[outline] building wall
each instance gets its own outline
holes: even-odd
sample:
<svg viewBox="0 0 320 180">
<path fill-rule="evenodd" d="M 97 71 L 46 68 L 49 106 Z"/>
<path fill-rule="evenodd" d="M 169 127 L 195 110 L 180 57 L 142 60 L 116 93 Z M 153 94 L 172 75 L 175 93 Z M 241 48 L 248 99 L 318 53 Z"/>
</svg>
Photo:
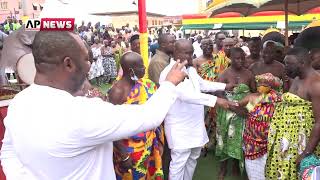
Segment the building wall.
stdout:
<svg viewBox="0 0 320 180">
<path fill-rule="evenodd" d="M 125 25 L 128 24 L 131 26 L 129 27 L 134 27 L 135 25 L 139 26 L 138 14 L 132 13 L 133 14 L 121 15 L 111 15 L 112 23 L 115 28 L 120 28 Z M 163 17 L 152 16 L 149 15 L 148 17 L 147 15 L 148 27 L 158 26 L 163 24 Z"/>
<path fill-rule="evenodd" d="M 2 23 L 8 16 L 19 19 L 23 16 L 22 1 L 23 0 L 0 0 L 0 23 Z M 45 1 L 46 0 L 26 0 L 27 4 L 27 16 L 29 16 L 29 18 L 36 18 L 40 15 L 41 9 L 40 5 L 43 5 Z"/>
<path fill-rule="evenodd" d="M 207 1 L 209 0 L 198 0 L 198 13 L 203 13 L 206 9 L 207 5 Z"/>
</svg>

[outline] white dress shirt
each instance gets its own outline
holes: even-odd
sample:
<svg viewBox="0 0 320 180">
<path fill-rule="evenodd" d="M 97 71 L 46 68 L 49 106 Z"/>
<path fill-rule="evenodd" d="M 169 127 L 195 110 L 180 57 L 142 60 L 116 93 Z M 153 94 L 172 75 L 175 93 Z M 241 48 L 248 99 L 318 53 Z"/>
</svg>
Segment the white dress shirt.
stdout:
<svg viewBox="0 0 320 180">
<path fill-rule="evenodd" d="M 203 50 L 201 48 L 201 43 L 200 43 L 197 41 L 196 40 L 193 44 L 194 51 L 194 55 L 196 55 L 196 57 L 201 57 L 199 56 L 203 55 Z"/>
<path fill-rule="evenodd" d="M 222 83 L 212 82 L 204 80 L 198 75 L 195 68 L 191 67 L 185 70 L 188 75 L 189 79 L 186 79 L 181 83 L 177 86 L 178 98 L 171 108 L 166 116 L 165 121 L 165 132 L 168 144 L 170 149 L 187 149 L 191 148 L 204 146 L 208 142 L 208 138 L 205 127 L 204 120 L 204 105 L 214 107 L 217 99 L 215 96 L 207 94 L 200 92 L 212 92 L 220 90 L 225 90 L 226 84 Z M 163 82 L 165 78 L 169 71 L 175 63 L 175 61 L 171 59 L 170 63 L 161 73 L 159 83 Z"/>
<path fill-rule="evenodd" d="M 171 105 L 175 102 L 177 96 L 176 92 L 176 88 L 172 83 L 164 82 L 155 94 L 144 105 L 113 105 L 97 98 L 75 97 L 65 91 L 45 86 L 36 85 L 34 84 L 24 90 L 15 96 L 9 107 L 7 116 L 4 121 L 6 129 L 1 152 L 1 163 L 8 180 L 90 180 L 100 180 L 104 179 L 115 180 L 115 175 L 112 157 L 113 155 L 113 141 L 125 138 L 158 127 L 162 122 Z"/>
</svg>

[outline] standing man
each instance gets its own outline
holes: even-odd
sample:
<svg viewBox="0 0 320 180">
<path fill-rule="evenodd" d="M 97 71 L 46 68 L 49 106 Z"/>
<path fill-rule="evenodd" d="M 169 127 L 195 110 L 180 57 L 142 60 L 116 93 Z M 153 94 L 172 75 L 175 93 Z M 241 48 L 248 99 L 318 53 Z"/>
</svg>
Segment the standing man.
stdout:
<svg viewBox="0 0 320 180">
<path fill-rule="evenodd" d="M 170 61 L 170 56 L 172 56 L 173 50 L 174 48 L 175 38 L 173 35 L 169 34 L 160 34 L 158 42 L 160 47 L 156 51 L 156 53 L 152 58 L 148 68 L 149 79 L 152 80 L 159 88 L 159 80 L 161 72 L 163 71 L 165 67 L 169 65 Z M 169 172 L 170 154 L 170 152 L 167 142 L 165 141 L 163 155 L 163 167 L 164 177 L 166 180 Z"/>
<path fill-rule="evenodd" d="M 35 60 L 36 74 L 34 83 L 15 96 L 10 105 L 7 116 L 4 121 L 6 130 L 1 151 L 1 164 L 8 179 L 108 179 L 112 180 L 116 179 L 112 161 L 113 147 L 112 142 L 142 132 L 156 128 L 161 124 L 171 106 L 177 98 L 177 84 L 184 79 L 185 73 L 181 71 L 186 63 L 176 63 L 168 74 L 165 81 L 151 99 L 143 105 L 119 105 L 115 106 L 98 98 L 75 97 L 71 95 L 81 89 L 89 69 L 89 59 L 88 50 L 79 36 L 70 32 L 62 31 L 41 31 L 36 34 L 32 47 L 32 52 Z M 104 114 L 112 114 L 108 120 Z"/>
<path fill-rule="evenodd" d="M 201 47 L 203 51 L 203 55 L 197 58 L 193 61 L 194 66 L 197 70 L 198 73 L 202 79 L 214 82 L 218 77 L 229 65 L 229 59 L 227 58 L 219 58 L 218 56 L 214 56 L 213 53 L 214 48 L 213 46 L 213 42 L 210 38 L 206 38 L 201 41 Z M 204 151 L 204 155 L 205 157 L 207 153 L 209 148 L 214 144 L 215 144 L 216 138 L 215 139 L 216 131 L 216 109 L 214 108 L 207 108 L 206 113 L 205 120 L 207 131 L 209 138 L 209 143 L 205 146 Z"/>
<path fill-rule="evenodd" d="M 268 154 L 266 168 L 266 179 L 286 179 L 295 180 L 302 178 L 297 175 L 303 173 L 298 171 L 301 160 L 307 157 L 318 156 L 320 155 L 320 148 L 319 144 L 320 136 L 320 81 L 320 74 L 314 70 L 311 65 L 311 61 L 307 50 L 302 48 L 292 48 L 287 54 L 285 58 L 285 71 L 288 76 L 293 79 L 292 84 L 288 93 L 283 94 L 282 99 L 283 101 L 277 105 L 273 118 L 271 121 L 268 139 Z"/>
<path fill-rule="evenodd" d="M 205 80 L 214 81 L 217 77 L 218 75 L 216 71 L 214 58 L 213 55 L 213 42 L 210 38 L 206 38 L 201 41 L 201 47 L 203 51 L 203 55 L 193 60 L 193 64 L 194 66 L 197 70 L 200 76 Z"/>
<path fill-rule="evenodd" d="M 284 65 L 279 62 L 275 60 L 276 54 L 276 50 L 277 50 L 275 46 L 267 46 L 267 47 L 263 49 L 262 54 L 263 61 L 259 61 L 251 65 L 249 69 L 250 69 L 255 76 L 267 73 L 270 73 L 279 78 L 282 80 L 282 84 L 283 84 L 278 91 L 280 92 L 285 91 L 283 92 L 287 92 L 289 88 L 289 82 L 285 75 L 285 70 Z"/>
<path fill-rule="evenodd" d="M 209 92 L 220 91 L 224 91 L 226 84 L 213 82 L 203 80 L 197 73 L 194 67 L 192 67 L 192 63 L 193 47 L 191 41 L 180 39 L 175 44 L 173 57 L 170 63 L 162 72 L 160 76 L 160 83 L 163 82 L 169 71 L 174 64 L 176 60 L 181 59 L 187 60 L 188 64 L 184 70 L 188 74 L 188 78 L 179 85 L 179 99 L 177 99 L 175 103 L 170 109 L 165 119 L 165 128 L 166 136 L 171 153 L 171 159 L 169 173 L 169 180 L 192 180 L 193 174 L 199 157 L 201 152 L 201 148 L 208 142 L 208 138 L 204 123 L 204 105 L 213 107 L 217 104 L 222 107 L 227 108 L 230 106 L 235 104 L 208 94 L 201 93 L 201 91 Z"/>
<path fill-rule="evenodd" d="M 262 43 L 260 37 L 254 37 L 250 39 L 248 43 L 248 47 L 250 51 L 250 56 L 249 56 L 246 58 L 245 67 L 246 68 L 248 69 L 252 64 L 261 60 L 260 54 L 262 47 Z"/>
<path fill-rule="evenodd" d="M 215 54 L 219 52 L 220 51 L 222 51 L 223 47 L 223 40 L 226 39 L 226 35 L 222 32 L 218 32 L 217 34 L 216 32 L 215 39 L 215 43 L 216 45 L 214 51 Z"/>
<path fill-rule="evenodd" d="M 159 127 L 155 129 L 139 133 L 133 136 L 114 142 L 114 155 L 115 169 L 117 180 L 127 180 L 129 176 L 132 179 L 155 179 L 159 180 L 163 178 L 162 164 L 160 151 L 163 145 L 163 139 L 162 128 Z M 141 56 L 134 52 L 128 52 L 122 56 L 120 63 L 123 69 L 123 76 L 119 81 L 115 82 L 109 92 L 109 102 L 119 105 L 124 104 L 143 104 L 147 102 L 156 91 L 157 87 L 151 80 L 142 78 L 145 74 L 145 68 Z M 131 172 L 127 172 L 129 168 L 131 168 Z M 132 161 L 132 166 L 130 166 Z"/>
<path fill-rule="evenodd" d="M 152 58 L 148 68 L 149 79 L 153 81 L 159 88 L 159 80 L 160 74 L 167 65 L 169 65 L 170 61 L 170 56 L 172 55 L 174 47 L 175 39 L 173 35 L 169 34 L 161 34 L 158 39 L 159 47 L 156 51 L 156 53 Z"/>
<path fill-rule="evenodd" d="M 193 43 L 194 53 L 193 55 L 196 57 L 200 57 L 203 53 L 203 52 L 201 48 L 202 35 L 201 37 L 200 33 L 197 37 L 195 42 Z"/>
<path fill-rule="evenodd" d="M 131 36 L 129 40 L 130 46 L 131 51 L 135 52 L 139 54 L 140 54 L 140 45 L 139 34 L 135 34 Z M 121 78 L 123 74 L 123 71 L 121 65 L 118 72 L 118 76 L 117 79 Z M 119 42 L 120 45 L 123 50 L 123 45 L 121 44 L 124 44 L 122 37 L 119 36 L 118 38 Z"/>
<path fill-rule="evenodd" d="M 216 154 L 219 158 L 221 163 L 220 165 L 219 180 L 223 180 L 227 172 L 227 164 L 228 160 L 233 160 L 233 165 L 232 169 L 234 177 L 239 175 L 239 164 L 242 170 L 244 167 L 244 162 L 242 146 L 242 132 L 244 128 L 244 124 L 245 118 L 237 115 L 233 112 L 218 108 L 217 111 L 217 137 Z M 233 48 L 230 50 L 231 58 L 231 66 L 222 73 L 217 81 L 228 84 L 226 89 L 228 92 L 224 94 L 226 98 L 231 101 L 239 101 L 251 92 L 254 92 L 256 88 L 255 85 L 255 80 L 253 74 L 248 70 L 243 67 L 245 60 L 245 52 L 239 47 L 237 48 Z"/>
</svg>

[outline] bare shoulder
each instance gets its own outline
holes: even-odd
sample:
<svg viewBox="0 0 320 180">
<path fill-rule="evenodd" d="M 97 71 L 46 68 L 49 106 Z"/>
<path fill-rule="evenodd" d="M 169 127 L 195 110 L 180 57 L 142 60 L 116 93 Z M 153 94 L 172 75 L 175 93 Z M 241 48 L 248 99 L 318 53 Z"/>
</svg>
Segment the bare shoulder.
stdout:
<svg viewBox="0 0 320 180">
<path fill-rule="evenodd" d="M 320 74 L 316 72 L 310 77 L 310 78 L 308 82 L 309 90 L 309 94 L 312 96 L 316 96 L 320 97 Z"/>
<path fill-rule="evenodd" d="M 123 104 L 124 98 L 123 98 L 125 94 L 124 95 L 125 91 L 123 87 L 122 89 L 121 82 L 116 82 L 113 86 L 109 91 L 108 95 L 109 99 L 110 102 L 114 104 Z"/>
<path fill-rule="evenodd" d="M 252 71 L 256 69 L 261 66 L 261 62 L 256 62 L 252 64 L 249 68 L 250 71 Z"/>
<path fill-rule="evenodd" d="M 285 68 L 284 64 L 281 63 L 277 61 L 274 61 L 274 65 L 277 67 L 283 68 L 284 69 Z"/>
<path fill-rule="evenodd" d="M 246 75 L 252 77 L 250 76 L 254 76 L 252 72 L 253 71 L 247 70 L 249 69 L 244 69 L 244 72 Z"/>
</svg>

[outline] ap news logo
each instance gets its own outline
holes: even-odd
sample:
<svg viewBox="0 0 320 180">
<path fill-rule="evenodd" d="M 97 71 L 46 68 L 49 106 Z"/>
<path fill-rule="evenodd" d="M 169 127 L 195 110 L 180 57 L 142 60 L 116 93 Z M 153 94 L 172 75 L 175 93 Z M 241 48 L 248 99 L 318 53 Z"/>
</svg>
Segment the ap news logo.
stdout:
<svg viewBox="0 0 320 180">
<path fill-rule="evenodd" d="M 26 24 L 26 30 L 33 31 L 73 31 L 74 29 L 74 25 L 75 19 L 73 18 L 43 18 L 39 19 L 29 19 Z"/>
</svg>

